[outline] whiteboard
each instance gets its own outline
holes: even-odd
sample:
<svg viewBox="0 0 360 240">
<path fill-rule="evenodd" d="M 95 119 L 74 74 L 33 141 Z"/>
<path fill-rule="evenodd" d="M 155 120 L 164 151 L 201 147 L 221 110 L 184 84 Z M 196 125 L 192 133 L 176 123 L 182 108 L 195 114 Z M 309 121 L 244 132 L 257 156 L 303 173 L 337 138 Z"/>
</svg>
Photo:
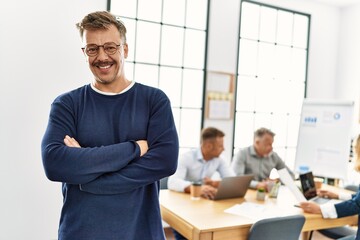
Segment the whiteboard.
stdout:
<svg viewBox="0 0 360 240">
<path fill-rule="evenodd" d="M 346 179 L 347 175 L 349 157 L 351 142 L 352 116 L 353 114 L 354 102 L 346 101 L 338 101 L 318 100 L 304 99 L 302 109 L 299 129 L 298 140 L 295 163 L 295 171 L 300 172 L 305 169 L 312 171 L 315 176 L 320 176 L 329 178 Z"/>
</svg>

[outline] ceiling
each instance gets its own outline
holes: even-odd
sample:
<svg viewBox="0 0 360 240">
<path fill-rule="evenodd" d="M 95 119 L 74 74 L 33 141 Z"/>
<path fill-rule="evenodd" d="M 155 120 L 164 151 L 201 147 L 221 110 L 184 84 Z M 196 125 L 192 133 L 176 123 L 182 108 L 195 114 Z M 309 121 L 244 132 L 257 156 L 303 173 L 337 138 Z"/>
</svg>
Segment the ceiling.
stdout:
<svg viewBox="0 0 360 240">
<path fill-rule="evenodd" d="M 355 4 L 359 4 L 360 2 L 360 0 L 313 0 L 321 3 L 328 4 L 334 6 L 341 7 L 345 7 Z"/>
</svg>

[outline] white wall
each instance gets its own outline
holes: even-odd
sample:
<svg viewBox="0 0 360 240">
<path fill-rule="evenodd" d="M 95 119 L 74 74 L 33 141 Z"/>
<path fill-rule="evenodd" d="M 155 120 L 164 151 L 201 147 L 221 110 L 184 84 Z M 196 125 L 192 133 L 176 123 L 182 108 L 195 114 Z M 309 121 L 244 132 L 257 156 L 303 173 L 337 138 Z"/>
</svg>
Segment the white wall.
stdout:
<svg viewBox="0 0 360 240">
<path fill-rule="evenodd" d="M 360 23 L 360 4 L 342 9 L 341 13 L 342 17 L 340 25 L 340 38 L 338 62 L 338 68 L 335 98 L 354 100 L 355 102 L 354 123 L 358 123 L 355 127 L 353 133 L 354 136 L 360 133 L 360 112 L 359 114 L 360 106 L 359 102 L 360 100 L 360 44 L 359 46 L 360 38 L 360 28 L 358 27 Z"/>
<path fill-rule="evenodd" d="M 216 71 L 235 74 L 237 66 L 237 53 L 239 30 L 240 0 L 212 0 L 210 4 L 210 14 L 208 34 L 208 60 L 207 65 L 209 71 Z M 214 126 L 222 130 L 225 134 L 225 138 L 224 143 L 225 149 L 222 156 L 226 161 L 230 162 L 232 154 L 233 124 L 233 120 L 205 120 L 204 125 L 205 127 L 210 126 Z"/>
<path fill-rule="evenodd" d="M 0 167 L 1 171 L 0 178 L 1 199 L 0 204 L 0 239 L 13 240 L 32 239 L 47 240 L 56 238 L 62 198 L 60 184 L 51 182 L 46 179 L 42 166 L 40 152 L 40 142 L 46 126 L 50 105 L 55 96 L 63 92 L 88 83 L 91 77 L 81 52 L 79 35 L 74 25 L 88 12 L 106 9 L 106 0 L 85 1 L 81 0 L 32 0 L 17 0 L 0 3 L 0 74 L 1 78 L 0 93 Z M 312 97 L 341 98 L 348 95 L 349 91 L 355 91 L 352 95 L 357 95 L 353 85 L 358 84 L 359 73 L 354 62 L 359 61 L 359 33 L 355 21 L 358 23 L 360 12 L 359 8 L 346 10 L 346 17 L 342 18 L 342 12 L 334 8 L 307 3 L 302 0 L 271 0 L 267 1 L 281 6 L 307 12 L 312 14 L 312 27 L 310 47 L 308 95 Z M 236 65 L 239 0 L 211 0 L 210 35 L 208 61 L 209 70 L 231 72 L 235 73 Z M 211 125 L 219 124 L 221 129 L 225 129 L 227 135 L 226 144 L 230 146 L 232 137 L 232 122 L 207 122 Z M 345 37 L 339 37 L 339 24 Z M 353 30 L 357 32 L 356 39 L 351 39 Z M 338 54 L 339 39 L 340 39 L 340 47 L 345 51 Z M 337 78 L 341 78 L 338 85 Z"/>
<path fill-rule="evenodd" d="M 106 0 L 94 0 L 90 1 L 76 0 L 55 0 L 51 1 L 43 0 L 2 1 L 0 5 L 0 27 L 1 31 L 0 44 L 0 110 L 1 114 L 0 123 L 0 170 L 0 197 L 0 239 L 13 240 L 29 239 L 34 240 L 47 240 L 56 238 L 62 200 L 60 184 L 51 182 L 46 178 L 43 170 L 40 153 L 40 142 L 46 126 L 51 102 L 58 94 L 89 82 L 90 75 L 80 49 L 80 39 L 75 25 L 86 13 L 96 10 L 106 10 Z"/>
</svg>

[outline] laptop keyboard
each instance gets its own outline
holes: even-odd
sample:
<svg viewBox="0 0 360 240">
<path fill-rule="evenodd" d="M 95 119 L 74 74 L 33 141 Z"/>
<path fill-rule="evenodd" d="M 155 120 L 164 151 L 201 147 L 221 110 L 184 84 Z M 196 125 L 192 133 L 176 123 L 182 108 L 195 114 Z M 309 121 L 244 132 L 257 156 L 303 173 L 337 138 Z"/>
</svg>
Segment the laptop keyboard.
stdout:
<svg viewBox="0 0 360 240">
<path fill-rule="evenodd" d="M 312 201 L 318 204 L 323 204 L 329 201 L 329 199 L 325 198 L 315 197 L 317 198 L 312 199 Z"/>
</svg>

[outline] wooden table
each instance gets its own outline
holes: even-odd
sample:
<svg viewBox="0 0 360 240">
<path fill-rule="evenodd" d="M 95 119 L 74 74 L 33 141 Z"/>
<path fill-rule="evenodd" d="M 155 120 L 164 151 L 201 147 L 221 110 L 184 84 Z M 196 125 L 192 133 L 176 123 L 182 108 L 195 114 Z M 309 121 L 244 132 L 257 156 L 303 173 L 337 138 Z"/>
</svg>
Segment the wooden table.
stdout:
<svg viewBox="0 0 360 240">
<path fill-rule="evenodd" d="M 189 194 L 176 192 L 169 190 L 160 190 L 160 197 L 161 211 L 163 220 L 179 232 L 185 237 L 191 240 L 233 240 L 246 239 L 251 226 L 256 220 L 252 218 L 223 212 L 224 210 L 241 203 L 246 202 L 261 204 L 265 204 L 265 207 L 280 209 L 281 215 L 303 214 L 302 208 L 294 207 L 296 200 L 293 195 L 286 187 L 282 186 L 280 190 L 277 198 L 267 198 L 263 201 L 256 201 L 256 191 L 249 189 L 244 198 L 235 198 L 231 199 L 214 201 L 205 199 L 195 200 L 191 200 Z M 357 215 L 349 217 L 334 219 L 323 219 L 321 215 L 317 214 L 304 214 L 306 220 L 302 231 L 305 233 L 302 238 L 306 239 L 308 231 L 352 224 L 357 224 Z M 323 185 L 323 188 L 327 188 L 333 191 L 347 191 L 345 190 Z"/>
</svg>

